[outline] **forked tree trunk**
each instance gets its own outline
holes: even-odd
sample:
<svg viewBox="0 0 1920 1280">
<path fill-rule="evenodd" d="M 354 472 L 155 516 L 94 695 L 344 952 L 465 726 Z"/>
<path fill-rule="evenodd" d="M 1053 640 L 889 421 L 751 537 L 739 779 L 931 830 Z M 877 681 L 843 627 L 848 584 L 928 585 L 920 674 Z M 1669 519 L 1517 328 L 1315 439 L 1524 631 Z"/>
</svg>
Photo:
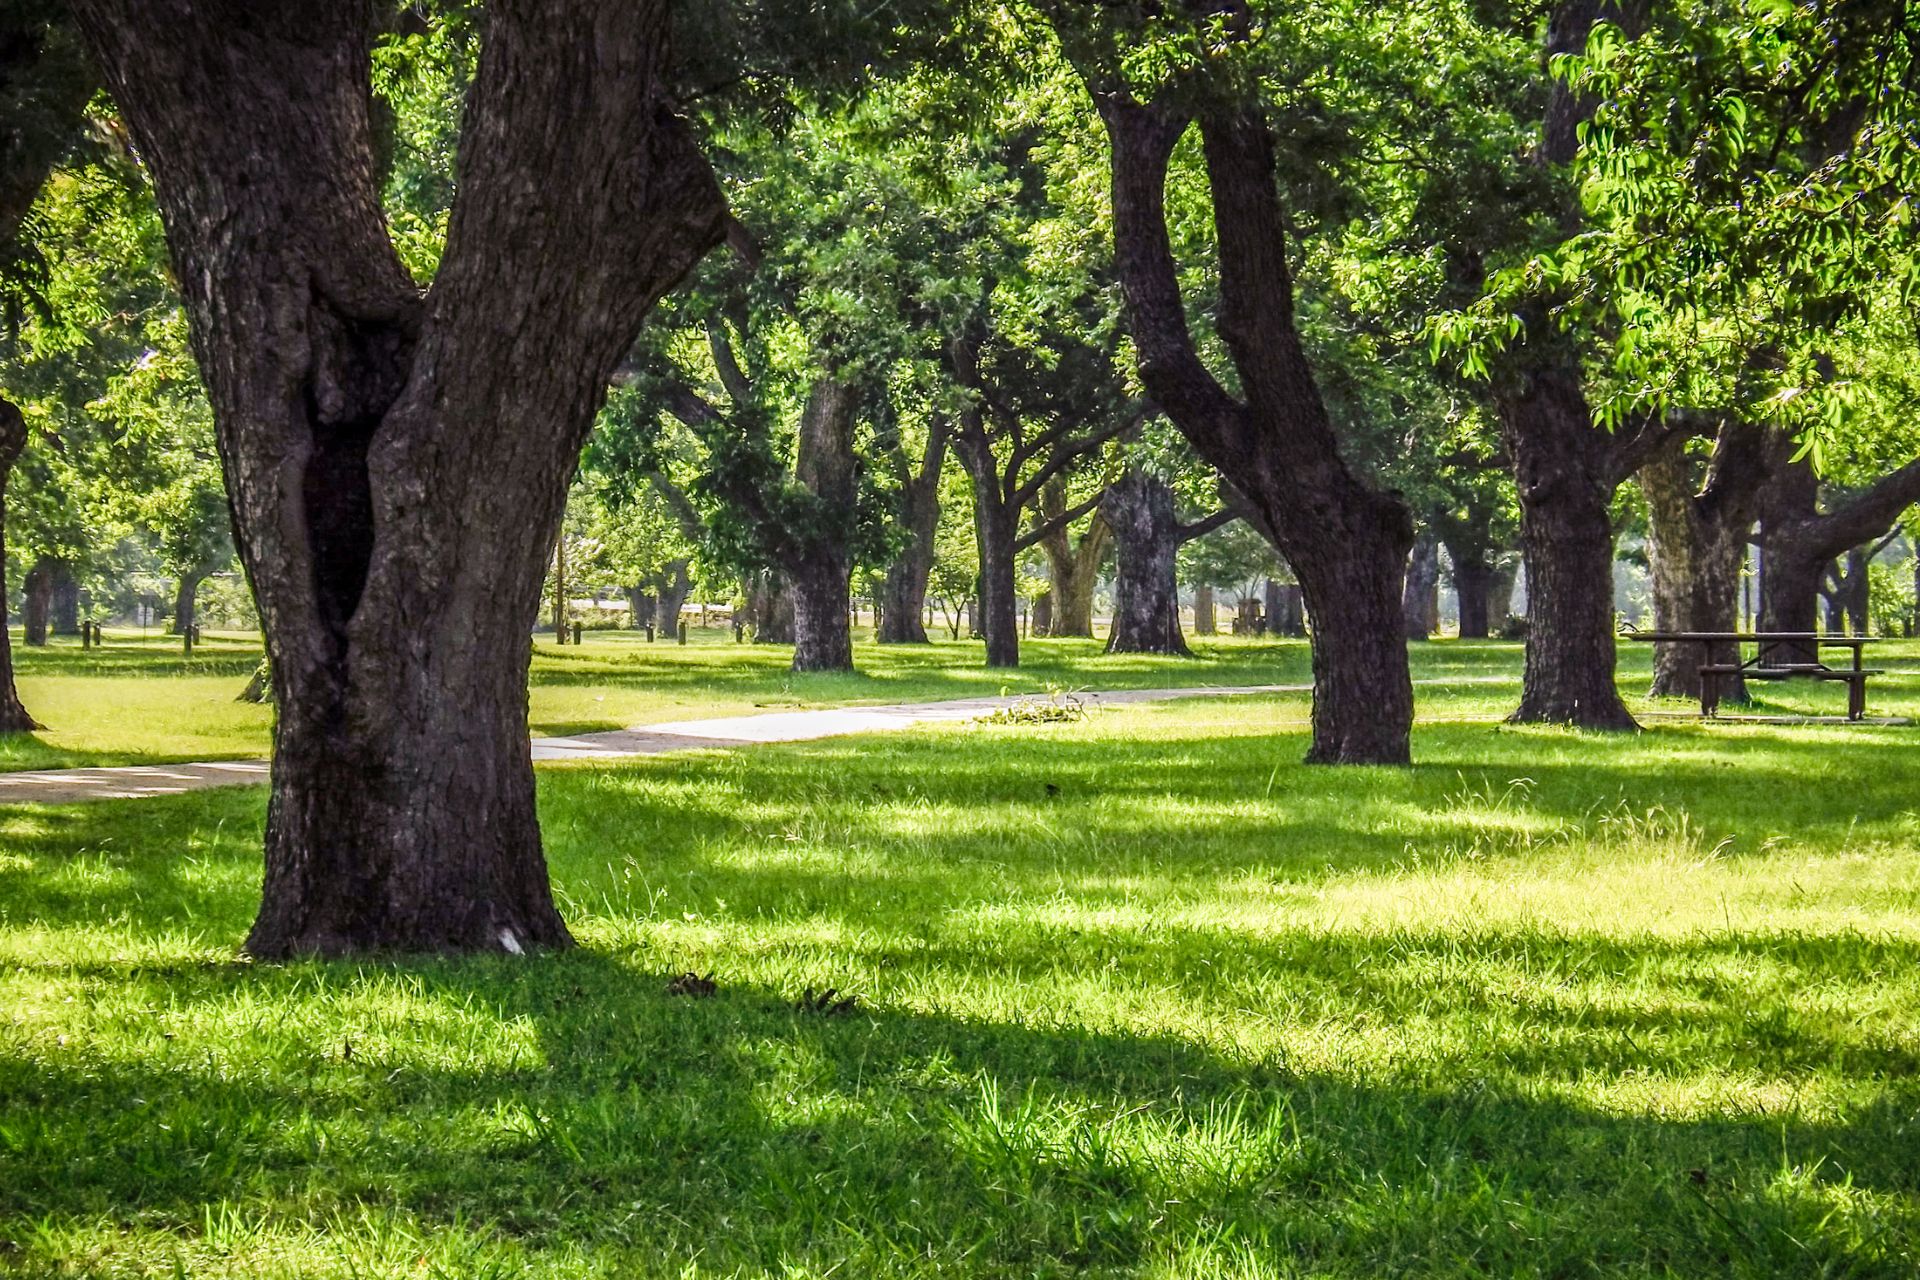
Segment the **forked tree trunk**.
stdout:
<svg viewBox="0 0 1920 1280">
<path fill-rule="evenodd" d="M 1219 289 L 1218 329 L 1240 379 L 1240 396 L 1227 391 L 1201 360 L 1192 340 L 1166 222 L 1165 195 L 1169 158 L 1192 121 L 1190 100 L 1141 103 L 1120 87 L 1115 68 L 1085 68 L 1111 141 L 1116 257 L 1145 388 L 1202 457 L 1217 468 L 1244 502 L 1236 504 L 1293 567 L 1313 617 L 1314 707 L 1309 763 L 1406 763 L 1414 704 L 1400 617 L 1402 579 L 1413 532 L 1405 504 L 1367 484 L 1347 465 L 1295 324 L 1286 214 L 1280 202 L 1273 132 L 1258 110 L 1227 102 L 1208 103 L 1197 112 L 1216 231 Z"/>
<path fill-rule="evenodd" d="M 1214 588 L 1206 583 L 1194 587 L 1194 631 L 1196 635 L 1212 636 L 1217 634 L 1218 626 L 1216 597 Z"/>
<path fill-rule="evenodd" d="M 31 647 L 44 647 L 48 642 L 50 613 L 58 562 L 49 557 L 38 558 L 23 578 L 23 642 Z"/>
<path fill-rule="evenodd" d="M 1548 364 L 1526 371 L 1521 387 L 1499 397 L 1502 432 L 1515 467 L 1528 591 L 1529 627 L 1521 704 L 1511 717 L 1514 722 L 1557 723 L 1598 730 L 1631 730 L 1637 728 L 1616 687 L 1617 644 L 1613 603 L 1613 538 L 1610 507 L 1615 484 L 1608 438 L 1593 422 L 1577 370 Z"/>
<path fill-rule="evenodd" d="M 721 237 L 724 206 L 712 174 L 666 96 L 668 9 L 663 1 L 526 0 L 489 6 L 458 154 L 461 179 L 440 268 L 424 298 L 393 251 L 382 212 L 369 101 L 374 5 L 247 6 L 77 0 L 74 6 L 153 179 L 215 419 L 242 556 L 260 606 L 278 707 L 262 908 L 246 945 L 258 957 L 379 950 L 513 952 L 570 942 L 551 895 L 535 810 L 525 693 L 533 626 L 571 475 L 610 378 L 651 306 Z"/>
<path fill-rule="evenodd" d="M 5 536 L 6 490 L 14 466 L 27 443 L 28 430 L 21 411 L 9 400 L 0 396 L 0 734 L 14 734 L 34 731 L 42 727 L 25 710 L 16 688 L 10 635 L 6 617 L 6 543 Z"/>
<path fill-rule="evenodd" d="M 686 603 L 692 589 L 689 562 L 683 558 L 669 563 L 655 579 L 654 614 L 656 638 L 672 639 L 677 635 Z"/>
<path fill-rule="evenodd" d="M 1171 488 L 1147 472 L 1131 469 L 1105 490 L 1100 513 L 1115 542 L 1117 567 L 1114 591 L 1114 615 L 1107 646 L 1108 653 L 1146 653 L 1187 656 L 1190 652 L 1180 628 L 1176 564 L 1181 531 Z"/>
<path fill-rule="evenodd" d="M 1437 596 L 1440 574 L 1439 545 L 1432 533 L 1425 533 L 1417 539 L 1409 558 L 1402 599 L 1403 632 L 1408 640 L 1425 642 L 1437 632 Z"/>
<path fill-rule="evenodd" d="M 1042 537 L 1038 543 L 1048 562 L 1051 607 L 1044 627 L 1036 617 L 1033 634 L 1057 637 L 1091 637 L 1093 633 L 1093 607 L 1099 572 L 1111 535 L 1098 510 L 1087 528 L 1076 542 L 1065 525 Z M 1057 482 L 1041 491 L 1040 518 L 1054 518 L 1069 509 L 1065 482 Z"/>
</svg>

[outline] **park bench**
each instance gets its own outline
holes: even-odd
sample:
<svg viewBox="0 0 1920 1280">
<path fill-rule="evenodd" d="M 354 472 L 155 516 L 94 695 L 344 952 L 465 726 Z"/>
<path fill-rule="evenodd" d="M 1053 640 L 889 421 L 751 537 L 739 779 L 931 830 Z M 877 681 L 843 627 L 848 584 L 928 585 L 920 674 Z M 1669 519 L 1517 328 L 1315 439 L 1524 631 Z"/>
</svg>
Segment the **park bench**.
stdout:
<svg viewBox="0 0 1920 1280">
<path fill-rule="evenodd" d="M 1716 716 L 1723 679 L 1736 676 L 1749 680 L 1780 680 L 1801 679 L 1844 682 L 1848 687 L 1848 720 L 1857 722 L 1865 717 L 1865 687 L 1868 679 L 1884 672 L 1862 667 L 1863 647 L 1872 641 L 1866 637 L 1799 632 L 1641 632 L 1630 627 L 1622 633 L 1632 640 L 1651 643 L 1691 643 L 1700 645 L 1706 659 L 1698 668 L 1701 679 L 1701 714 L 1708 719 Z M 1755 655 L 1751 660 L 1711 661 L 1713 646 L 1736 645 L 1755 645 Z M 1820 649 L 1850 649 L 1852 664 L 1835 668 L 1819 660 Z"/>
</svg>

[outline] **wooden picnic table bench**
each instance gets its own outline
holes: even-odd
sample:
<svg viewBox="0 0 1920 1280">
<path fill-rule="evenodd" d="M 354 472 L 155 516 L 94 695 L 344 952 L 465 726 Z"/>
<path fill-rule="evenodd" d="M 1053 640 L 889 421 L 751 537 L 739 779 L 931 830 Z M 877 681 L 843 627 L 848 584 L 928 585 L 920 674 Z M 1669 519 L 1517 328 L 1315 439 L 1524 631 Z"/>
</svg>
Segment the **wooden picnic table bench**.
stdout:
<svg viewBox="0 0 1920 1280">
<path fill-rule="evenodd" d="M 1721 678 L 1731 676 L 1762 680 L 1804 679 L 1845 682 L 1849 688 L 1848 720 L 1859 721 L 1865 716 L 1865 682 L 1884 671 L 1863 668 L 1863 650 L 1872 638 L 1805 632 L 1679 632 L 1641 631 L 1628 627 L 1621 633 L 1630 640 L 1651 643 L 1699 643 L 1707 660 L 1700 664 L 1702 717 L 1713 718 L 1717 713 Z M 1852 658 L 1850 666 L 1832 667 L 1818 660 L 1820 649 L 1850 649 Z M 1711 661 L 1714 646 L 1736 645 L 1736 662 Z M 1738 661 L 1739 646 L 1755 645 L 1755 657 Z"/>
</svg>

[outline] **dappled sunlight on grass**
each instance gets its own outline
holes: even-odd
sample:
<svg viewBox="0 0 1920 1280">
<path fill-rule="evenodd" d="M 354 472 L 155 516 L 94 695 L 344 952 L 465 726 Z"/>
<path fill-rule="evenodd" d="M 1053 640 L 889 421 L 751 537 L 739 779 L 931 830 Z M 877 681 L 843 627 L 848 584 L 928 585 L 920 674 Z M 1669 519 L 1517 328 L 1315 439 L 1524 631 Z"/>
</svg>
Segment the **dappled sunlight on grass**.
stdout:
<svg viewBox="0 0 1920 1280">
<path fill-rule="evenodd" d="M 555 880 L 582 950 L 534 958 L 253 966 L 231 959 L 256 903 L 263 794 L 243 791 L 0 814 L 0 1240 L 0 1269 L 116 1275 L 1107 1275 L 1193 1277 L 1547 1274 L 1909 1277 L 1920 1240 L 1920 814 L 1906 781 L 1920 764 L 1916 730 L 1669 726 L 1625 738 L 1466 723 L 1509 695 L 1466 684 L 1427 696 L 1414 769 L 1307 769 L 1300 696 L 1127 707 L 1064 726 L 941 726 L 899 735 L 543 769 L 542 813 Z M 857 1000 L 842 1017 L 800 1011 L 795 999 L 831 987 Z M 667 995 L 669 977 L 713 972 L 713 999 Z"/>
</svg>

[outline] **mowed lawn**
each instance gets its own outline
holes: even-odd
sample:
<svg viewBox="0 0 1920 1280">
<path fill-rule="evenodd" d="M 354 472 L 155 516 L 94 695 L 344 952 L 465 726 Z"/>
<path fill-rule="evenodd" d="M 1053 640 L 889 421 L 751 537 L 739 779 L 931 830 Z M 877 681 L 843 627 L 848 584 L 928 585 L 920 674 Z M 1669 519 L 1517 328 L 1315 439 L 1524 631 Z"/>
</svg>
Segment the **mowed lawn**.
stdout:
<svg viewBox="0 0 1920 1280">
<path fill-rule="evenodd" d="M 1300 695 L 1131 707 L 1056 726 L 950 726 L 890 736 L 542 770 L 542 805 L 555 879 L 581 948 L 533 958 L 253 966 L 233 959 L 255 906 L 263 793 L 235 791 L 69 808 L 0 810 L 0 1274 L 114 1277 L 1627 1276 L 1915 1276 L 1920 1259 L 1920 729 L 1679 725 L 1621 739 L 1491 724 L 1518 687 L 1516 648 L 1431 645 L 1418 656 L 1422 680 L 1453 673 L 1501 683 L 1424 684 L 1414 769 L 1307 769 Z M 1297 645 L 1177 667 L 1179 683 L 1240 683 L 1305 665 Z M 702 684 L 667 672 L 660 696 L 617 678 L 560 683 L 569 698 L 693 697 Z M 1061 683 L 1116 686 L 1115 670 L 1175 683 L 1152 664 L 1085 659 Z M 756 665 L 713 702 L 774 696 L 779 674 Z M 865 677 L 979 693 L 977 671 Z M 688 971 L 713 977 L 711 997 L 668 993 Z M 713 647 L 668 656 L 734 670 Z"/>
</svg>

